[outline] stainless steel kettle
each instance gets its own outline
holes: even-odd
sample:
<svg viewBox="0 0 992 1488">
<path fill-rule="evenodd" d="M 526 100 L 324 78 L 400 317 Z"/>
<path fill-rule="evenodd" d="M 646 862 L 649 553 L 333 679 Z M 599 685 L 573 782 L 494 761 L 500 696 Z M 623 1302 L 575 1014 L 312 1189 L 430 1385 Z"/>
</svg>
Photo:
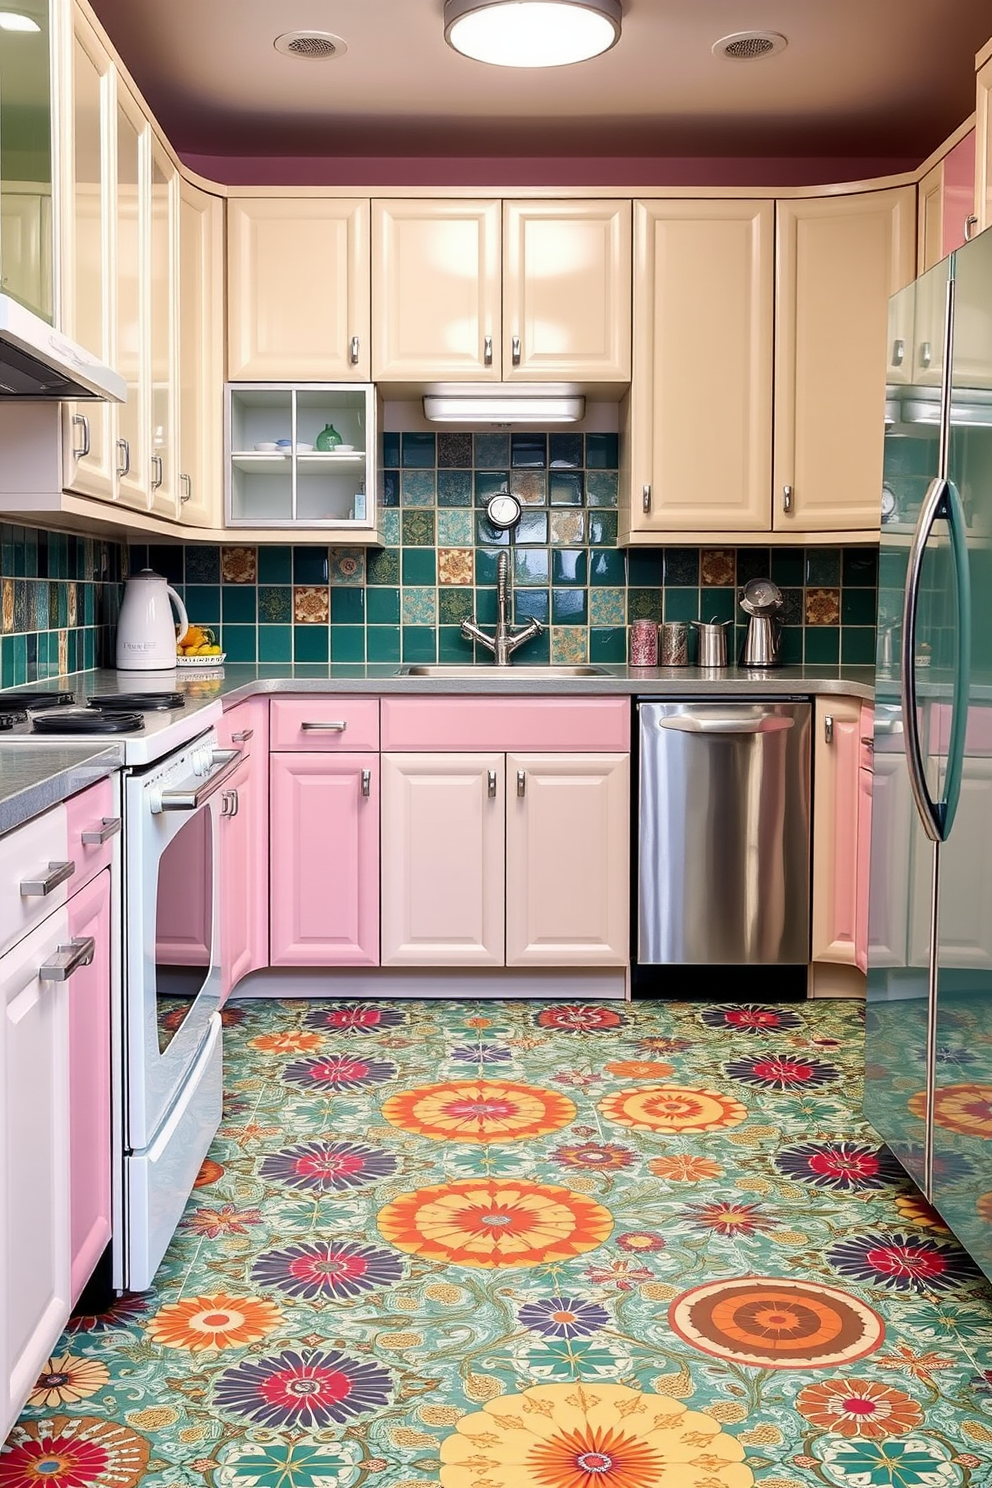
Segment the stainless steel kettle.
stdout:
<svg viewBox="0 0 992 1488">
<path fill-rule="evenodd" d="M 769 668 L 781 665 L 780 644 L 780 623 L 778 615 L 783 603 L 781 591 L 770 579 L 752 579 L 742 588 L 739 601 L 741 607 L 749 617 L 740 663 L 744 668 Z"/>
</svg>

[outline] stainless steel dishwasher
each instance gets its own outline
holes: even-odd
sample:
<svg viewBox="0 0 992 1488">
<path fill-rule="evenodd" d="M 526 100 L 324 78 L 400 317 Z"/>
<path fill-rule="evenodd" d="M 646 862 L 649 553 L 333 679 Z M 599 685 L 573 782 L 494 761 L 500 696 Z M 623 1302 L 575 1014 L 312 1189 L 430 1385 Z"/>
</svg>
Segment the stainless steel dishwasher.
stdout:
<svg viewBox="0 0 992 1488">
<path fill-rule="evenodd" d="M 797 700 L 729 700 L 707 701 L 639 701 L 639 813 L 637 961 L 642 965 L 775 965 L 808 963 L 809 951 L 810 770 L 810 703 Z"/>
</svg>

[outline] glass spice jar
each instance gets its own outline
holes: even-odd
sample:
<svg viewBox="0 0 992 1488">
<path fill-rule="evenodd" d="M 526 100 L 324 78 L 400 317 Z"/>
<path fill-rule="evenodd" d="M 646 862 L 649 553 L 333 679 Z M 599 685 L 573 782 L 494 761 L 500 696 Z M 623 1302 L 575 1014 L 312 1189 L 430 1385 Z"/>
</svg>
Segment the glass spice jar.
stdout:
<svg viewBox="0 0 992 1488">
<path fill-rule="evenodd" d="M 632 621 L 629 630 L 629 665 L 634 666 L 656 666 L 658 658 L 658 630 L 656 622 L 646 619 Z"/>
</svg>

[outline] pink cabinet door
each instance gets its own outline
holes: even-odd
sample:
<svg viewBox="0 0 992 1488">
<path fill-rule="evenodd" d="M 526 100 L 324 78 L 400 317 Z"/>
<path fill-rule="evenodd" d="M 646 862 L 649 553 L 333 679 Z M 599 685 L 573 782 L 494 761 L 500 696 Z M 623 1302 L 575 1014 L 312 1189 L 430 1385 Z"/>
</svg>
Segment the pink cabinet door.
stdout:
<svg viewBox="0 0 992 1488">
<path fill-rule="evenodd" d="M 629 764 L 627 754 L 511 754 L 507 756 L 506 889 L 506 964 L 510 966 L 624 966 L 629 958 Z"/>
<path fill-rule="evenodd" d="M 71 1304 L 75 1305 L 111 1235 L 111 872 L 105 869 L 67 902 L 70 939 L 92 937 L 95 949 L 92 961 L 75 969 L 68 982 L 69 1026 L 69 1114 Z"/>
<path fill-rule="evenodd" d="M 264 861 L 256 863 L 252 855 L 256 806 L 252 762 L 247 760 L 231 778 L 223 797 L 219 827 L 220 919 L 220 967 L 222 1000 L 226 1000 L 232 987 L 253 968 L 253 902 L 259 878 L 264 870 Z M 267 903 L 264 920 L 267 925 Z"/>
<path fill-rule="evenodd" d="M 504 964 L 504 754 L 482 754 L 383 754 L 382 865 L 382 964 L 390 966 L 500 966 Z"/>
<path fill-rule="evenodd" d="M 873 777 L 872 763 L 874 710 L 872 704 L 864 703 L 861 708 L 860 729 L 860 755 L 855 930 L 855 964 L 863 972 L 867 972 L 868 958 L 868 928 L 871 855 L 871 820 Z"/>
<path fill-rule="evenodd" d="M 859 827 L 861 812 L 861 745 L 862 725 L 860 700 L 840 697 L 818 698 L 815 713 L 814 778 L 812 960 L 855 965 L 859 916 Z"/>
<path fill-rule="evenodd" d="M 379 912 L 379 758 L 373 754 L 277 753 L 270 757 L 270 863 L 271 965 L 276 966 L 378 965 Z"/>
</svg>

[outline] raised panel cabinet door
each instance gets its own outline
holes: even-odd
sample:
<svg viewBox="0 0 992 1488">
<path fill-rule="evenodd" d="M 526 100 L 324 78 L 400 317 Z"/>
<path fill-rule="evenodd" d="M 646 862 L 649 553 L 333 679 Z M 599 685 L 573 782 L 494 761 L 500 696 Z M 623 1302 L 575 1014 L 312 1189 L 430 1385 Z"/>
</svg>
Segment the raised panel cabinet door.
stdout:
<svg viewBox="0 0 992 1488">
<path fill-rule="evenodd" d="M 503 204 L 503 375 L 505 380 L 577 379 L 629 382 L 631 362 L 631 201 L 508 201 Z"/>
<path fill-rule="evenodd" d="M 0 1377 L 4 1381 L 0 1405 L 0 1435 L 7 1435 L 69 1316 L 70 1242 L 68 1012 L 69 983 L 43 980 L 38 973 L 68 939 L 68 917 L 64 908 L 52 914 L 0 959 L 0 1003 L 3 1009 L 2 1047 L 3 1077 L 0 1101 L 4 1172 L 0 1198 L 0 1341 Z"/>
<path fill-rule="evenodd" d="M 943 205 L 944 171 L 943 161 L 939 161 L 918 183 L 917 212 L 917 274 L 923 274 L 943 257 Z"/>
<path fill-rule="evenodd" d="M 774 271 L 774 204 L 746 199 L 738 201 L 639 201 L 634 203 L 633 377 L 622 444 L 625 477 L 622 481 L 621 527 L 635 533 L 668 530 L 707 533 L 761 531 L 769 529 L 772 432 L 772 363 Z"/>
<path fill-rule="evenodd" d="M 236 831 L 228 836 L 227 851 L 240 853 L 240 861 L 247 870 L 243 877 L 246 894 L 247 958 L 238 969 L 238 976 L 269 966 L 269 701 L 264 695 L 247 700 L 227 711 L 218 725 L 220 747 L 241 749 L 247 774 L 243 793 L 239 788 L 233 818 Z M 222 949 L 221 959 L 222 987 L 225 997 L 233 983 L 231 979 L 224 987 L 225 957 Z M 222 877 L 221 900 L 221 930 L 223 947 L 224 890 Z M 226 818 L 221 825 L 233 824 Z"/>
<path fill-rule="evenodd" d="M 373 380 L 378 381 L 424 379 L 495 381 L 501 380 L 501 204 L 499 200 L 373 200 L 372 209 Z"/>
<path fill-rule="evenodd" d="M 174 520 L 178 510 L 178 410 L 176 393 L 178 381 L 178 211 L 179 175 L 161 144 L 153 134 L 150 139 L 149 298 L 148 320 L 149 324 L 150 407 L 149 474 L 150 508 L 157 514 Z"/>
<path fill-rule="evenodd" d="M 106 868 L 67 902 L 70 940 L 92 938 L 95 947 L 92 961 L 75 969 L 68 982 L 69 1050 L 70 1306 L 74 1306 L 111 1237 L 111 1011 L 112 977 L 111 927 L 111 872 Z"/>
<path fill-rule="evenodd" d="M 508 754 L 507 758 L 506 959 L 507 966 L 585 966 L 626 965 L 629 958 L 629 762 L 627 755 Z"/>
<path fill-rule="evenodd" d="M 856 964 L 859 897 L 858 892 L 861 742 L 861 700 L 839 697 L 816 699 L 814 723 L 814 771 L 811 959 L 850 965 Z"/>
<path fill-rule="evenodd" d="M 179 194 L 179 518 L 185 524 L 205 526 L 221 525 L 223 393 L 224 321 L 223 204 L 220 199 L 181 180 Z"/>
<path fill-rule="evenodd" d="M 369 204 L 367 200 L 281 197 L 227 200 L 228 271 L 228 378 L 294 381 L 369 381 Z"/>
<path fill-rule="evenodd" d="M 984 46 L 977 59 L 980 64 L 976 73 L 976 143 L 974 212 L 977 218 L 974 231 L 979 233 L 992 224 L 992 41 Z"/>
<path fill-rule="evenodd" d="M 857 898 L 855 916 L 855 964 L 862 973 L 867 973 L 868 957 L 868 929 L 871 853 L 871 822 L 873 771 L 872 767 L 874 743 L 873 738 L 874 709 L 871 703 L 862 703 L 860 718 L 860 754 L 856 888 Z"/>
<path fill-rule="evenodd" d="M 913 279 L 915 264 L 915 186 L 852 195 L 777 202 L 777 284 L 774 391 L 773 526 L 776 531 L 877 530 L 879 526 L 888 318 L 889 297 Z"/>
<path fill-rule="evenodd" d="M 284 753 L 270 756 L 270 805 L 271 965 L 330 965 L 363 966 L 378 965 L 379 887 L 379 762 L 376 754 L 331 755 Z"/>
<path fill-rule="evenodd" d="M 253 862 L 252 845 L 255 804 L 251 760 L 244 762 L 231 778 L 222 798 L 219 828 L 220 880 L 220 957 L 221 997 L 224 1002 L 231 990 L 252 967 L 252 931 L 255 882 L 258 874 L 266 870 L 267 864 Z"/>
<path fill-rule="evenodd" d="M 468 754 L 383 754 L 381 949 L 383 966 L 500 966 L 504 964 L 504 757 L 502 753 Z"/>
<path fill-rule="evenodd" d="M 150 128 L 132 99 L 118 85 L 116 119 L 115 285 L 116 356 L 113 363 L 126 382 L 126 401 L 116 406 L 116 499 L 131 507 L 147 510 L 150 498 L 151 472 L 149 443 L 150 413 L 149 385 L 148 238 L 149 218 L 146 183 L 149 173 Z"/>
<path fill-rule="evenodd" d="M 909 964 L 907 943 L 910 907 L 914 885 L 914 861 L 925 838 L 912 800 L 905 752 L 888 753 L 878 750 L 874 754 L 872 772 L 871 829 L 875 846 L 870 869 L 868 899 L 869 906 L 868 945 L 872 968 L 904 967 Z"/>
</svg>

